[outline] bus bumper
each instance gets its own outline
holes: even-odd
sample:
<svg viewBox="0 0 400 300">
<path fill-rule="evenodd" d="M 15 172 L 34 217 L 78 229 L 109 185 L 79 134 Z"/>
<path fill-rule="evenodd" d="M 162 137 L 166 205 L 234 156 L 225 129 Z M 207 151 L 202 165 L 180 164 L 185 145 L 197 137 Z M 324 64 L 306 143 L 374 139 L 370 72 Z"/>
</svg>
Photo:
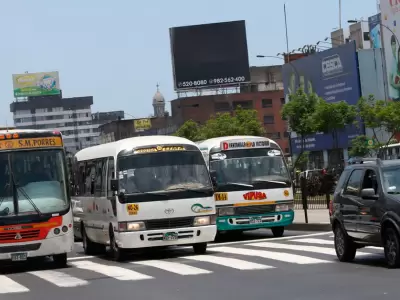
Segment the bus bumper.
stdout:
<svg viewBox="0 0 400 300">
<path fill-rule="evenodd" d="M 281 212 L 276 212 L 265 214 L 246 216 L 248 215 L 236 216 L 223 216 L 217 217 L 217 227 L 218 231 L 241 230 L 249 230 L 263 228 L 268 228 L 282 226 L 287 226 L 293 223 L 294 217 L 294 212 L 292 209 L 291 211 Z M 260 223 L 250 223 L 250 219 L 260 219 L 263 221 Z"/>
<path fill-rule="evenodd" d="M 28 258 L 47 256 L 72 252 L 74 247 L 74 242 L 73 231 L 69 230 L 66 234 L 55 237 L 48 238 L 41 240 L 34 241 L 9 244 L 0 244 L 0 260 L 10 260 L 13 253 L 27 253 Z"/>
<path fill-rule="evenodd" d="M 115 233 L 116 235 L 117 243 L 120 248 L 128 249 L 132 249 L 152 247 L 163 246 L 186 245 L 201 243 L 205 243 L 214 241 L 216 235 L 217 229 L 216 225 L 208 225 L 210 226 L 193 227 L 169 229 L 141 231 L 137 232 L 125 232 Z M 178 238 L 177 240 L 171 240 L 167 241 L 163 240 L 163 236 L 168 233 L 176 233 Z"/>
</svg>

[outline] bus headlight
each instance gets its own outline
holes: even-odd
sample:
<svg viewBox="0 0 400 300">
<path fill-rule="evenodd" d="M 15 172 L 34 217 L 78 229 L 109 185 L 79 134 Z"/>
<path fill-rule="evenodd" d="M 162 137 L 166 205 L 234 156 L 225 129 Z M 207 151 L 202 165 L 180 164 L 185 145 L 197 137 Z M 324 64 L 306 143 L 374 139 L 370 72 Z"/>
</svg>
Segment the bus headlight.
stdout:
<svg viewBox="0 0 400 300">
<path fill-rule="evenodd" d="M 278 204 L 277 206 L 276 204 L 275 211 L 278 212 L 282 212 L 286 211 L 293 210 L 293 204 Z"/>
<path fill-rule="evenodd" d="M 195 217 L 194 219 L 193 226 L 202 226 L 209 225 L 211 224 L 211 220 L 210 216 L 201 216 L 199 217 Z"/>
<path fill-rule="evenodd" d="M 145 230 L 146 228 L 144 222 L 120 222 L 119 225 L 119 231 L 136 231 Z"/>
<path fill-rule="evenodd" d="M 234 215 L 235 213 L 234 207 L 222 207 L 224 208 L 219 208 L 218 211 L 218 215 L 221 216 Z"/>
</svg>

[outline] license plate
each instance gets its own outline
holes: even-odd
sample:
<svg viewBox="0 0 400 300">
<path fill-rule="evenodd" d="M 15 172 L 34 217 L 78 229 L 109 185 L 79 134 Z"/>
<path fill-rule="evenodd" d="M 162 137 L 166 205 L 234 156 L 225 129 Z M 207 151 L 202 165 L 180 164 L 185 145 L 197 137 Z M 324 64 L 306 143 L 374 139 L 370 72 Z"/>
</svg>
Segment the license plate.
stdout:
<svg viewBox="0 0 400 300">
<path fill-rule="evenodd" d="M 170 233 L 165 233 L 163 237 L 164 242 L 165 241 L 169 241 L 178 240 L 178 234 L 174 232 L 168 232 Z"/>
<path fill-rule="evenodd" d="M 26 261 L 27 259 L 27 253 L 13 253 L 15 254 L 11 254 L 11 260 L 14 261 Z"/>
<path fill-rule="evenodd" d="M 260 217 L 252 217 L 254 218 L 250 218 L 249 221 L 250 224 L 257 224 L 262 223 L 262 218 Z"/>
</svg>

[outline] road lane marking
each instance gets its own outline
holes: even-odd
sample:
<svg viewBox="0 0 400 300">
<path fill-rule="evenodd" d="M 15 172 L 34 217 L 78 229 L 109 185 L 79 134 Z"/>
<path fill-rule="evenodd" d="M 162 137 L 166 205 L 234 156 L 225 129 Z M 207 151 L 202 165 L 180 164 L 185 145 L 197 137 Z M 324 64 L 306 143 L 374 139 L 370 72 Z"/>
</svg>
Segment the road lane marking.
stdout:
<svg viewBox="0 0 400 300">
<path fill-rule="evenodd" d="M 210 271 L 191 266 L 180 263 L 166 261 L 160 260 L 149 260 L 145 261 L 135 262 L 131 263 L 134 264 L 148 266 L 160 269 L 181 275 L 192 275 L 209 274 L 214 272 Z"/>
<path fill-rule="evenodd" d="M 271 266 L 270 266 L 251 262 L 234 258 L 222 257 L 211 255 L 193 255 L 195 256 L 180 257 L 185 259 L 216 264 L 236 269 L 241 270 L 253 270 L 270 269 L 275 267 Z"/>
<path fill-rule="evenodd" d="M 312 264 L 327 263 L 331 263 L 331 261 L 313 258 L 305 256 L 297 255 L 288 253 L 280 252 L 276 252 L 261 250 L 257 250 L 245 248 L 239 248 L 227 247 L 221 246 L 223 247 L 216 247 L 211 251 L 215 251 L 225 253 L 243 255 L 260 257 L 284 262 L 299 264 Z"/>
<path fill-rule="evenodd" d="M 4 275 L 0 275 L 0 294 L 14 293 L 18 293 L 29 292 L 29 289 L 11 279 Z"/>
<path fill-rule="evenodd" d="M 137 280 L 152 279 L 153 277 L 133 271 L 134 270 L 126 269 L 121 267 L 101 264 L 88 261 L 78 261 L 70 263 L 78 268 L 87 270 L 95 272 L 119 280 L 127 281 L 132 280 Z"/>
<path fill-rule="evenodd" d="M 297 239 L 291 240 L 291 242 L 295 242 L 306 243 L 312 244 L 329 245 L 334 245 L 334 241 L 332 240 L 317 239 L 313 238 L 305 238 L 303 239 Z"/>
<path fill-rule="evenodd" d="M 51 270 L 46 270 L 44 271 L 39 271 L 27 272 L 30 274 L 38 277 L 55 285 L 59 287 L 72 287 L 88 285 L 89 283 L 88 281 L 77 278 L 69 275 L 65 273 Z"/>
<path fill-rule="evenodd" d="M 68 258 L 68 261 L 82 260 L 85 259 L 94 258 L 94 256 L 81 256 L 77 257 L 72 257 Z"/>
</svg>

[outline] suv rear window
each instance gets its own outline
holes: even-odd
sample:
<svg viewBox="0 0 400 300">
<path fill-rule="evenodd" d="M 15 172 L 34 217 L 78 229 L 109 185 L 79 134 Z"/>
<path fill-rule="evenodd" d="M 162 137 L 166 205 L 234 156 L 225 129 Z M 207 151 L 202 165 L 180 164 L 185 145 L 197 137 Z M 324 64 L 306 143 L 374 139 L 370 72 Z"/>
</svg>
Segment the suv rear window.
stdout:
<svg viewBox="0 0 400 300">
<path fill-rule="evenodd" d="M 344 170 L 342 173 L 336 186 L 336 188 L 334 192 L 335 194 L 339 192 L 340 192 L 340 190 L 344 188 L 345 183 L 349 173 L 350 173 L 350 170 Z"/>
</svg>

